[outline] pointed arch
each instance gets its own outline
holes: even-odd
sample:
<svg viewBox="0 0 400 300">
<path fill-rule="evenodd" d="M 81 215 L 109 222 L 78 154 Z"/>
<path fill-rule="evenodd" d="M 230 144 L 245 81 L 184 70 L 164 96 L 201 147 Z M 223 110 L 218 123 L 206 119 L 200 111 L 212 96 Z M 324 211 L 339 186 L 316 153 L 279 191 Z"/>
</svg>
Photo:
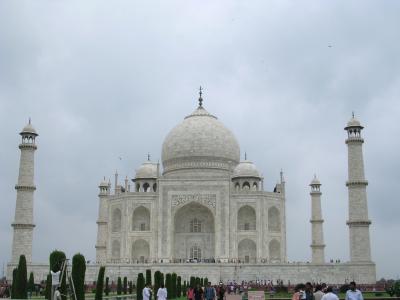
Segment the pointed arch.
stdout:
<svg viewBox="0 0 400 300">
<path fill-rule="evenodd" d="M 278 240 L 274 239 L 270 241 L 269 246 L 269 251 L 270 261 L 273 262 L 280 262 L 281 260 L 281 250 L 280 243 Z"/>
<path fill-rule="evenodd" d="M 121 230 L 122 216 L 121 211 L 119 208 L 115 208 L 113 211 L 112 216 L 112 232 L 120 232 Z"/>
<path fill-rule="evenodd" d="M 114 240 L 112 243 L 112 248 L 111 246 L 112 252 L 111 250 L 111 255 L 113 259 L 119 259 L 120 257 L 120 242 L 118 240 Z"/>
<path fill-rule="evenodd" d="M 279 232 L 281 231 L 280 212 L 274 205 L 273 207 L 269 208 L 268 213 L 268 230 L 274 232 Z"/>
<path fill-rule="evenodd" d="M 138 206 L 134 211 L 132 215 L 132 231 L 150 231 L 150 210 L 147 208 L 143 206 Z"/>
<path fill-rule="evenodd" d="M 248 205 L 244 205 L 239 209 L 237 217 L 237 222 L 238 230 L 256 230 L 256 213 L 254 208 Z"/>
<path fill-rule="evenodd" d="M 249 239 L 244 239 L 239 242 L 238 247 L 238 257 L 241 262 L 248 263 L 255 263 L 256 261 L 257 249 L 256 244 L 253 240 Z"/>
<path fill-rule="evenodd" d="M 132 244 L 132 251 L 131 256 L 133 261 L 135 262 L 145 263 L 149 261 L 150 251 L 149 243 L 142 239 L 141 239 L 134 241 Z"/>
</svg>

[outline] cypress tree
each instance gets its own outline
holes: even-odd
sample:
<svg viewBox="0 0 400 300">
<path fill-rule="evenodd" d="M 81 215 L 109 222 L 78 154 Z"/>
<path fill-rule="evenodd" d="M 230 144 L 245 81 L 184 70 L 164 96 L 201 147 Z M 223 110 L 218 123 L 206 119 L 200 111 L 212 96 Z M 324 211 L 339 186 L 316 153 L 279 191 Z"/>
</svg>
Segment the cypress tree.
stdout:
<svg viewBox="0 0 400 300">
<path fill-rule="evenodd" d="M 169 273 L 167 273 L 165 279 L 165 286 L 167 290 L 168 295 L 169 295 L 171 296 L 167 296 L 171 299 L 173 299 L 173 294 L 172 296 L 173 291 L 171 290 L 173 290 L 172 283 L 172 275 Z"/>
<path fill-rule="evenodd" d="M 143 273 L 139 273 L 138 275 L 136 289 L 137 296 L 137 300 L 143 300 L 143 294 L 142 296 L 143 289 L 145 285 L 145 279 Z"/>
<path fill-rule="evenodd" d="M 73 256 L 72 263 L 72 269 L 71 273 L 76 295 L 76 300 L 85 300 L 85 290 L 84 285 L 86 268 L 86 264 L 85 257 L 81 254 L 78 253 Z"/>
<path fill-rule="evenodd" d="M 208 279 L 206 276 L 204 279 L 204 285 L 207 286 L 208 284 Z"/>
<path fill-rule="evenodd" d="M 146 272 L 146 284 L 147 284 L 151 285 L 152 283 L 151 269 L 147 269 Z"/>
<path fill-rule="evenodd" d="M 195 282 L 196 287 L 198 285 L 202 286 L 201 285 L 201 281 L 199 277 L 196 277 Z"/>
<path fill-rule="evenodd" d="M 191 276 L 190 279 L 190 286 L 191 288 L 195 288 L 196 286 L 196 281 L 194 276 Z"/>
<path fill-rule="evenodd" d="M 18 294 L 18 292 L 16 288 L 17 284 L 17 279 L 18 281 L 17 276 L 18 270 L 19 269 L 15 268 L 13 270 L 13 279 L 11 289 L 11 298 L 15 299 L 19 299 Z"/>
<path fill-rule="evenodd" d="M 177 275 L 176 273 L 172 273 L 171 278 L 172 293 L 171 298 L 175 299 L 177 296 Z"/>
<path fill-rule="evenodd" d="M 159 288 L 160 288 L 161 284 L 161 273 L 160 271 L 156 271 L 154 274 L 154 295 L 156 295 Z"/>
<path fill-rule="evenodd" d="M 35 290 L 34 276 L 33 272 L 30 272 L 30 274 L 28 282 L 28 290 L 31 294 L 32 295 Z"/>
<path fill-rule="evenodd" d="M 122 282 L 121 277 L 118 277 L 117 284 L 117 295 L 121 295 L 122 293 Z"/>
<path fill-rule="evenodd" d="M 126 294 L 127 294 L 128 285 L 127 287 L 128 284 L 127 281 L 127 277 L 124 277 L 123 280 L 123 293 Z"/>
<path fill-rule="evenodd" d="M 27 276 L 26 259 L 24 255 L 20 255 L 19 262 L 17 270 L 17 272 L 16 291 L 19 299 L 27 299 L 27 288 L 28 290 Z"/>
<path fill-rule="evenodd" d="M 105 289 L 104 291 L 106 296 L 110 295 L 109 294 L 109 277 L 106 277 L 105 284 Z"/>
<path fill-rule="evenodd" d="M 203 288 L 204 286 L 204 279 L 202 278 L 200 278 L 200 284 Z"/>
<path fill-rule="evenodd" d="M 128 282 L 129 290 L 130 291 L 128 291 L 130 295 L 133 293 L 133 282 L 131 281 Z"/>
<path fill-rule="evenodd" d="M 66 259 L 65 253 L 61 251 L 57 250 L 54 250 L 50 255 L 49 259 L 50 265 L 50 270 L 54 272 L 61 271 L 61 268 L 63 263 Z M 62 300 L 67 300 L 67 293 L 66 274 L 66 270 L 64 270 L 64 274 L 60 274 L 60 280 L 62 276 L 62 281 L 60 287 L 60 291 Z M 51 299 L 51 291 L 49 294 L 50 298 L 48 299 Z M 50 288 L 51 286 L 51 280 L 50 282 Z"/>
<path fill-rule="evenodd" d="M 103 266 L 101 266 L 99 270 L 98 277 L 97 281 L 96 286 L 95 300 L 102 300 L 103 296 L 104 281 L 105 267 Z"/>
<path fill-rule="evenodd" d="M 181 276 L 178 276 L 177 278 L 176 293 L 176 297 L 179 298 L 182 296 L 182 289 L 181 280 Z"/>
</svg>

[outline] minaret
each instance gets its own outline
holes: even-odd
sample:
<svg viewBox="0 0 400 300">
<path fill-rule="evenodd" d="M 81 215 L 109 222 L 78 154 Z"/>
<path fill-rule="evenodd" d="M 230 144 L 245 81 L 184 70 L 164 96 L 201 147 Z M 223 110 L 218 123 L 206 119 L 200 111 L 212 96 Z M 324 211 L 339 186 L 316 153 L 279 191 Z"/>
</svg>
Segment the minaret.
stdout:
<svg viewBox="0 0 400 300">
<path fill-rule="evenodd" d="M 11 226 L 13 227 L 14 231 L 13 235 L 12 254 L 12 263 L 17 263 L 21 254 L 25 255 L 28 264 L 32 262 L 32 248 L 33 230 L 35 226 L 33 223 L 33 208 L 34 192 L 37 188 L 34 184 L 34 154 L 37 148 L 35 140 L 38 135 L 36 131 L 31 124 L 29 119 L 29 123 L 25 126 L 20 134 L 22 138 L 19 148 L 21 151 L 19 171 L 18 182 L 15 187 L 17 192 L 15 214 L 15 219 Z"/>
<path fill-rule="evenodd" d="M 110 193 L 109 188 L 110 190 L 110 184 L 106 182 L 104 177 L 104 181 L 101 182 L 99 186 L 99 210 L 97 223 L 98 227 L 96 249 L 96 262 L 102 264 L 106 263 L 107 242 L 108 222 L 108 218 L 107 214 L 108 210 L 108 197 Z"/>
<path fill-rule="evenodd" d="M 321 205 L 321 194 L 320 188 L 321 184 L 319 180 L 314 175 L 314 178 L 310 184 L 311 190 L 310 194 L 311 196 L 311 218 L 310 222 L 312 225 L 312 241 L 311 245 L 312 253 L 312 263 L 321 264 L 325 263 L 325 259 L 324 250 L 325 247 L 323 235 L 323 223 Z"/>
<path fill-rule="evenodd" d="M 371 222 L 368 218 L 368 213 L 366 187 L 369 183 L 365 180 L 364 173 L 364 166 L 362 148 L 364 141 L 361 134 L 363 127 L 353 114 L 353 116 L 345 128 L 348 134 L 346 141 L 348 148 L 348 180 L 346 184 L 348 188 L 349 208 L 349 217 L 347 224 L 349 227 L 350 249 L 350 258 L 351 262 L 371 262 L 369 227 Z"/>
</svg>

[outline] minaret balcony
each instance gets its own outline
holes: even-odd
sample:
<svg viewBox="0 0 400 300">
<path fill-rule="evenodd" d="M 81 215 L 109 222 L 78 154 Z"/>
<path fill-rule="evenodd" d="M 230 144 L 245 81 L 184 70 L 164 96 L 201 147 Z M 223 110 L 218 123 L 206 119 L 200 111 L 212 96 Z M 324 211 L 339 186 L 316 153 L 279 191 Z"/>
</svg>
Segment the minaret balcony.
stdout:
<svg viewBox="0 0 400 300">
<path fill-rule="evenodd" d="M 368 185 L 368 181 L 366 180 L 350 180 L 346 182 L 346 185 L 347 187 L 352 186 L 357 186 L 362 185 L 366 186 Z"/>
</svg>

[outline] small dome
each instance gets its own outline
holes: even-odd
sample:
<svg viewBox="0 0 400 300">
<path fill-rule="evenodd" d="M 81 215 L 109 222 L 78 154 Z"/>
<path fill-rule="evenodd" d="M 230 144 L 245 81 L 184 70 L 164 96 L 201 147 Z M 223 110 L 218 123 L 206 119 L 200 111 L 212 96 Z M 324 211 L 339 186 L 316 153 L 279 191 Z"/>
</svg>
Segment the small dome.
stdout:
<svg viewBox="0 0 400 300">
<path fill-rule="evenodd" d="M 311 183 L 310 182 L 310 186 L 317 185 L 321 185 L 320 181 L 317 179 L 316 175 L 314 175 L 314 177 Z"/>
<path fill-rule="evenodd" d="M 345 130 L 346 130 L 353 127 L 357 127 L 362 129 L 363 127 L 359 121 L 355 118 L 354 113 L 352 117 L 348 122 L 347 125 L 345 128 Z"/>
<path fill-rule="evenodd" d="M 233 172 L 233 178 L 242 177 L 260 177 L 260 175 L 256 167 L 253 163 L 253 162 L 245 160 L 246 161 L 241 161 L 235 168 Z"/>
<path fill-rule="evenodd" d="M 33 134 L 37 136 L 38 135 L 36 131 L 32 125 L 30 119 L 29 122 L 22 130 L 20 134 Z"/>
<path fill-rule="evenodd" d="M 105 177 L 101 183 L 100 183 L 99 187 L 108 187 L 108 183 L 106 182 Z"/>
<path fill-rule="evenodd" d="M 138 179 L 150 179 L 157 178 L 158 176 L 157 163 L 149 162 L 151 161 L 147 161 L 141 165 L 136 171 L 136 175 L 135 178 Z"/>
</svg>

